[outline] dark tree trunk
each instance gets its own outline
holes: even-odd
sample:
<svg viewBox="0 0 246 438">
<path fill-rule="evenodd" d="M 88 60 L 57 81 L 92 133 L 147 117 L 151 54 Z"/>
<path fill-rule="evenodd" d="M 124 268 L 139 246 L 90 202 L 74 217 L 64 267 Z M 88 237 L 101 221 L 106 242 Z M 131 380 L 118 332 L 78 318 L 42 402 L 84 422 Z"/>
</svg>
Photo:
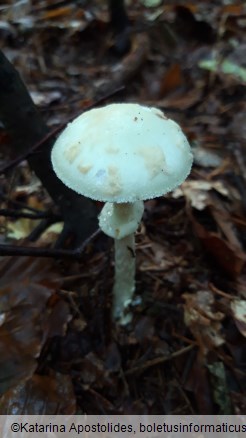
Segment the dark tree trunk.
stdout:
<svg viewBox="0 0 246 438">
<path fill-rule="evenodd" d="M 129 25 L 130 25 L 129 21 L 125 7 L 124 0 L 108 0 L 108 5 L 110 17 L 110 24 L 113 30 L 115 38 L 115 49 L 119 55 L 124 55 L 130 48 Z"/>
<path fill-rule="evenodd" d="M 109 0 L 110 21 L 112 26 L 117 33 L 124 32 L 125 28 L 129 26 L 129 22 L 127 14 L 125 9 L 124 0 Z"/>
<path fill-rule="evenodd" d="M 32 146 L 43 138 L 49 131 L 49 129 L 42 119 L 27 90 L 18 73 L 1 51 L 0 53 L 0 118 L 12 139 L 12 155 L 16 157 L 30 150 Z M 97 210 L 94 202 L 77 194 L 66 187 L 56 176 L 51 166 L 50 155 L 53 140 L 49 139 L 35 152 L 29 156 L 28 161 L 31 168 L 40 180 L 55 203 L 59 206 L 64 222 L 64 228 L 60 240 L 61 245 L 68 236 L 73 247 L 77 246 L 97 228 Z"/>
</svg>

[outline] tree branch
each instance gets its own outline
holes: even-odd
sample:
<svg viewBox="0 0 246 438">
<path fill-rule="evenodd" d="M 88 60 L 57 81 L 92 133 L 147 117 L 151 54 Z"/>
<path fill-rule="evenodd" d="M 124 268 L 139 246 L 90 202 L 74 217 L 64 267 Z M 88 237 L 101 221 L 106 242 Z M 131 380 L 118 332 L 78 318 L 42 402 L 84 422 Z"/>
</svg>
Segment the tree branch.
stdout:
<svg viewBox="0 0 246 438">
<path fill-rule="evenodd" d="M 18 211 L 11 209 L 0 209 L 0 216 L 6 217 L 21 218 L 33 219 L 34 220 L 46 219 L 48 218 L 53 220 L 53 222 L 62 220 L 61 216 L 59 215 L 53 214 L 55 213 L 44 211 L 43 213 L 42 211 L 34 213 L 30 213 L 22 211 Z"/>
<path fill-rule="evenodd" d="M 0 245 L 0 256 L 32 256 L 36 257 L 57 258 L 68 258 L 79 259 L 82 255 L 83 252 L 88 244 L 92 242 L 102 231 L 98 229 L 86 239 L 84 241 L 81 245 L 76 248 L 71 250 L 46 248 L 30 247 L 10 245 Z"/>
</svg>

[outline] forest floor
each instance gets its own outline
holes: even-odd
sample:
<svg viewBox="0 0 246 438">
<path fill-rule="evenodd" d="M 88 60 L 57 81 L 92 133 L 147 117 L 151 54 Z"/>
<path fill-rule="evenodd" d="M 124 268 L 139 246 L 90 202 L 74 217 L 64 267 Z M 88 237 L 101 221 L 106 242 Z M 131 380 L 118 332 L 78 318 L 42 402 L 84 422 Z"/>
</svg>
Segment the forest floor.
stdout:
<svg viewBox="0 0 246 438">
<path fill-rule="evenodd" d="M 135 102 L 158 107 L 181 125 L 193 148 L 194 162 L 191 174 L 181 187 L 166 196 L 146 202 L 144 216 L 136 237 L 136 298 L 132 305 L 133 321 L 126 327 L 116 326 L 111 320 L 111 294 L 113 279 L 113 241 L 104 235 L 90 241 L 79 260 L 26 257 L 0 257 L 0 321 L 1 413 L 60 414 L 83 413 L 94 414 L 237 414 L 246 412 L 245 385 L 246 285 L 246 224 L 245 157 L 246 135 L 246 8 L 243 2 L 204 1 L 176 4 L 172 1 L 157 2 L 157 7 L 149 7 L 147 1 L 128 1 L 127 12 L 129 17 L 131 48 L 122 55 L 114 50 L 114 37 L 110 28 L 107 7 L 98 1 L 68 2 L 42 0 L 15 3 L 6 0 L 1 7 L 0 38 L 2 50 L 21 75 L 34 101 L 51 130 L 75 114 L 79 114 L 107 92 L 115 93 L 108 102 Z M 1 176 L 1 193 L 0 240 L 2 244 L 22 245 L 38 223 L 30 218 L 3 215 L 5 210 L 10 209 L 21 214 L 52 209 L 52 202 L 39 182 L 30 171 L 25 160 L 5 176 Z M 53 247 L 63 225 L 55 223 L 35 243 L 35 247 Z M 8 134 L 0 125 L 1 166 L 16 157 L 8 157 Z"/>
</svg>

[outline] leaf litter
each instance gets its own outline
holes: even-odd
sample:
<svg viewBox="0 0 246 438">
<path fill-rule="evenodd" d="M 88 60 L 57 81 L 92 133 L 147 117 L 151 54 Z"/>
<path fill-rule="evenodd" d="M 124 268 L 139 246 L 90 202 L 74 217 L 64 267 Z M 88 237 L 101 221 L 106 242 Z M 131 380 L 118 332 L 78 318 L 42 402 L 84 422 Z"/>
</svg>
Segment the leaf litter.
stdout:
<svg viewBox="0 0 246 438">
<path fill-rule="evenodd" d="M 0 257 L 0 287 L 1 413 L 56 413 L 173 414 L 177 413 L 228 414 L 245 412 L 245 310 L 246 273 L 245 268 L 246 225 L 245 170 L 245 67 L 242 55 L 245 44 L 246 16 L 245 6 L 239 1 L 229 5 L 222 1 L 211 7 L 207 2 L 181 4 L 170 2 L 127 2 L 132 31 L 131 35 L 132 51 L 121 57 L 112 50 L 114 42 L 106 6 L 96 0 L 80 6 L 73 2 L 23 2 L 15 4 L 6 0 L 1 8 L 0 34 L 5 53 L 22 75 L 35 102 L 51 127 L 67 121 L 72 114 L 81 111 L 111 87 L 125 85 L 123 100 L 158 106 L 181 124 L 193 147 L 195 162 L 190 178 L 179 188 L 165 197 L 146 202 L 144 218 L 137 235 L 137 288 L 133 308 L 134 320 L 127 328 L 114 327 L 110 312 L 113 277 L 113 244 L 105 235 L 90 244 L 78 261 L 17 257 Z M 2 209 L 7 209 L 12 201 L 17 211 L 22 211 L 23 205 L 33 205 L 42 211 L 53 207 L 41 185 L 35 185 L 26 164 L 22 163 L 14 171 L 11 178 L 1 179 Z M 32 230 L 31 220 L 0 217 L 1 243 L 13 242 L 21 246 Z M 7 134 L 1 125 L 1 164 L 9 159 Z M 35 246 L 54 245 L 57 234 L 52 233 L 35 241 Z"/>
</svg>

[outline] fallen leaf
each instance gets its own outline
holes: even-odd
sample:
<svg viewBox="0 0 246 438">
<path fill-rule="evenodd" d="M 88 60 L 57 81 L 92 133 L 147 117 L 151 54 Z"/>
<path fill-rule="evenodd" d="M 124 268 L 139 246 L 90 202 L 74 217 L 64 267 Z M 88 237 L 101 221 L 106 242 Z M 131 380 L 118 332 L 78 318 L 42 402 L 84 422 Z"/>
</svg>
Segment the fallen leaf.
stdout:
<svg viewBox="0 0 246 438">
<path fill-rule="evenodd" d="M 234 62 L 229 59 L 225 59 L 222 61 L 218 59 L 210 59 L 206 60 L 203 60 L 198 63 L 198 66 L 203 69 L 205 69 L 218 74 L 223 74 L 232 76 L 244 84 L 246 83 L 246 69 L 243 67 Z"/>
<path fill-rule="evenodd" d="M 245 300 L 241 300 L 237 299 L 231 302 L 231 308 L 234 320 L 237 327 L 241 334 L 245 337 L 246 337 L 246 302 Z"/>
<path fill-rule="evenodd" d="M 16 219 L 14 222 L 8 221 L 7 226 L 7 231 L 6 235 L 8 238 L 18 240 L 26 238 L 41 221 L 39 220 L 34 220 L 27 218 Z"/>
<path fill-rule="evenodd" d="M 165 73 L 163 78 L 162 78 L 160 86 L 159 97 L 162 98 L 166 95 L 172 92 L 178 88 L 182 85 L 184 80 L 181 69 L 180 65 L 176 63 L 173 63 Z"/>
<path fill-rule="evenodd" d="M 141 3 L 146 7 L 152 8 L 150 7 L 155 7 L 159 6 L 162 2 L 162 0 L 141 0 Z"/>
<path fill-rule="evenodd" d="M 207 368 L 204 363 L 204 359 L 201 355 L 199 350 L 195 356 L 191 365 L 190 371 L 185 381 L 183 386 L 186 391 L 192 392 L 195 399 L 195 403 L 199 406 L 199 412 L 204 415 L 208 415 L 214 413 L 211 386 L 209 380 L 209 373 Z"/>
<path fill-rule="evenodd" d="M 49 10 L 44 13 L 42 18 L 45 20 L 61 18 L 61 17 L 65 17 L 69 16 L 73 9 L 73 7 L 71 6 L 64 6 L 66 7 L 62 7 Z"/>
<path fill-rule="evenodd" d="M 221 166 L 223 161 L 221 156 L 214 152 L 200 146 L 200 147 L 193 148 L 194 162 L 198 165 L 202 167 L 207 167 L 216 168 L 220 166 Z"/>
<path fill-rule="evenodd" d="M 227 241 L 221 237 L 218 233 L 209 231 L 196 219 L 194 215 L 190 212 L 189 214 L 191 219 L 192 225 L 195 233 L 199 238 L 208 252 L 222 269 L 223 269 L 226 274 L 231 276 L 235 278 L 241 273 L 246 261 L 246 256 L 244 252 L 237 246 Z"/>
<path fill-rule="evenodd" d="M 224 196 L 229 196 L 229 192 L 223 182 L 219 181 L 190 180 L 187 180 L 181 185 L 172 192 L 172 198 L 178 198 L 184 196 L 190 201 L 192 207 L 193 207 L 200 211 L 206 208 L 210 202 L 209 191 L 214 190 Z"/>
<path fill-rule="evenodd" d="M 18 383 L 31 377 L 37 366 L 37 359 L 39 356 L 42 348 L 48 337 L 54 335 L 63 335 L 67 323 L 69 319 L 68 305 L 59 298 L 53 307 L 48 307 L 50 297 L 55 293 L 58 282 L 55 278 L 56 274 L 52 269 L 52 263 L 48 260 L 43 260 L 28 258 L 12 257 L 7 260 L 2 261 L 0 268 L 0 307 L 1 311 L 0 316 L 0 367 L 1 371 L 0 394 L 5 393 L 7 389 L 12 387 Z"/>
<path fill-rule="evenodd" d="M 56 102 L 60 100 L 62 96 L 62 93 L 59 91 L 41 92 L 37 90 L 30 92 L 31 97 L 35 104 L 35 105 L 46 106 L 50 105 L 51 103 Z"/>
<path fill-rule="evenodd" d="M 220 346 L 225 342 L 221 331 L 222 327 L 221 322 L 224 317 L 223 313 L 214 310 L 214 297 L 211 291 L 207 290 L 201 290 L 194 294 L 186 293 L 181 296 L 185 299 L 184 312 L 184 317 L 185 323 L 189 328 L 193 334 L 199 345 L 204 355 L 212 348 Z"/>
<path fill-rule="evenodd" d="M 231 3 L 233 4 L 225 4 L 222 6 L 221 7 L 220 13 L 227 16 L 230 15 L 234 15 L 239 16 L 244 14 L 245 8 L 243 3 L 239 4 L 235 4 Z"/>
<path fill-rule="evenodd" d="M 9 391 L 1 398 L 0 409 L 0 414 L 3 415 L 56 415 L 71 415 L 75 414 L 76 403 L 71 378 L 68 376 L 57 373 L 55 373 L 51 376 L 43 376 L 35 375 L 30 379 L 23 383 L 19 384 Z"/>
<path fill-rule="evenodd" d="M 219 410 L 218 415 L 229 415 L 232 413 L 232 409 L 230 395 L 227 380 L 226 371 L 223 362 L 214 362 L 207 365 L 210 373 L 210 378 L 212 386 L 213 396 L 215 403 L 219 406 Z"/>
</svg>

